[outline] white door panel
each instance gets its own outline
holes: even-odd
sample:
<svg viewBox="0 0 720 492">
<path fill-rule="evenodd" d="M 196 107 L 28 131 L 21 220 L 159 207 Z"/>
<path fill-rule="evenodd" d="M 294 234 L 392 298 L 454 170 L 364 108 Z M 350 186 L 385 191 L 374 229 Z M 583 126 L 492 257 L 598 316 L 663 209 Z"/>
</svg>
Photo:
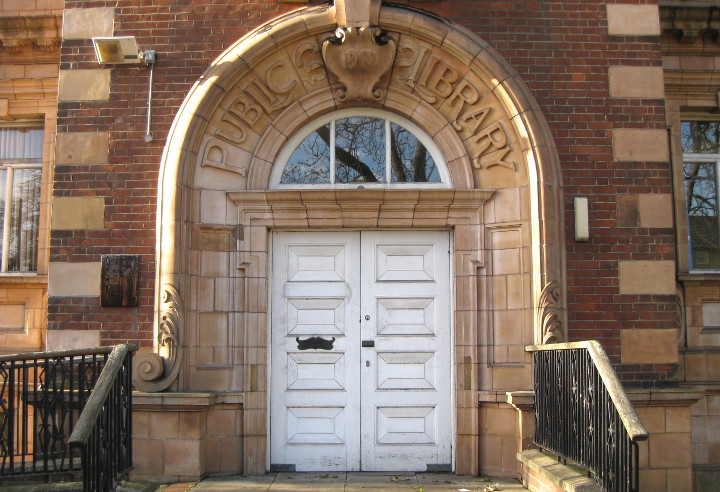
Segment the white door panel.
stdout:
<svg viewBox="0 0 720 492">
<path fill-rule="evenodd" d="M 390 297 L 386 298 L 377 298 L 378 334 L 383 335 L 435 335 L 435 298 L 429 297 L 403 298 Z"/>
<path fill-rule="evenodd" d="M 352 295 L 350 285 L 359 285 L 359 263 L 347 260 L 359 258 L 359 246 L 356 233 L 333 232 L 308 234 L 288 233 L 274 233 L 271 330 L 272 357 L 271 380 L 271 464 L 295 465 L 297 471 L 326 470 L 359 470 L 359 437 L 356 430 L 360 426 L 359 394 L 357 390 L 359 346 L 358 333 L 348 333 L 348 320 L 359 319 L 359 300 Z M 310 343 L 315 337 L 332 348 L 300 350 L 301 342 Z"/>
<path fill-rule="evenodd" d="M 341 281 L 346 278 L 345 264 L 346 250 L 346 245 L 329 245 L 325 246 L 315 244 L 311 245 L 293 245 L 287 247 L 287 282 L 325 281 Z"/>
<path fill-rule="evenodd" d="M 450 465 L 452 437 L 449 254 L 449 233 L 436 231 L 373 232 L 274 233 L 271 331 L 272 347 L 271 396 L 271 464 L 294 465 L 297 471 L 348 470 L 424 471 L 428 465 Z"/>
<path fill-rule="evenodd" d="M 362 421 L 361 456 L 363 469 L 383 471 L 404 470 L 425 470 L 427 465 L 450 465 L 452 437 L 451 418 L 450 349 L 449 238 L 448 232 L 416 231 L 389 233 L 372 231 L 362 233 L 361 271 L 370 273 L 361 276 L 361 291 L 363 295 L 361 328 L 363 340 L 374 339 L 374 347 L 361 348 L 364 359 L 361 390 Z"/>
<path fill-rule="evenodd" d="M 404 352 L 377 352 L 377 390 L 416 390 L 423 389 L 432 390 L 436 389 L 436 364 L 437 358 L 435 352 L 418 352 L 414 353 Z"/>
<path fill-rule="evenodd" d="M 345 326 L 345 297 L 319 298 L 300 298 L 287 296 L 287 333 L 291 335 L 333 335 L 344 334 Z"/>
</svg>

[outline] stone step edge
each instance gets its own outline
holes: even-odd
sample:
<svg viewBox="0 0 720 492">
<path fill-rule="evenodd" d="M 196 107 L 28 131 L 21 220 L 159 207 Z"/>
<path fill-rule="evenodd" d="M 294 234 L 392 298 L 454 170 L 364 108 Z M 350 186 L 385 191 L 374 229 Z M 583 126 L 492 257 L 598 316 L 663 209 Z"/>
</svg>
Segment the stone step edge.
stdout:
<svg viewBox="0 0 720 492">
<path fill-rule="evenodd" d="M 561 463 L 550 455 L 537 449 L 531 449 L 517 453 L 517 458 L 522 466 L 522 473 L 523 484 L 531 491 L 541 489 L 533 488 L 527 476 L 531 474 L 544 483 L 556 486 L 552 490 L 571 492 L 602 492 L 602 488 L 581 469 Z"/>
<path fill-rule="evenodd" d="M 43 483 L 21 484 L 14 485 L 10 484 L 4 485 L 0 485 L 0 489 L 4 492 L 83 492 L 83 482 L 56 482 L 54 483 Z M 152 482 L 142 481 L 123 481 L 116 487 L 115 492 L 153 492 L 157 490 L 160 484 Z"/>
</svg>

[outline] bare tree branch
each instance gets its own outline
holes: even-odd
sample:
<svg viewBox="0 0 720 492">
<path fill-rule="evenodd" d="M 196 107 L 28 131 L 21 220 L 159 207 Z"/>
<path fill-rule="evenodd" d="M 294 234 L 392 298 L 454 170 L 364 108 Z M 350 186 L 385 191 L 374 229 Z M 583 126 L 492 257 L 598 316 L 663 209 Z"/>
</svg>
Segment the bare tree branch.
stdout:
<svg viewBox="0 0 720 492">
<path fill-rule="evenodd" d="M 346 165 L 360 174 L 366 182 L 378 182 L 377 178 L 369 167 L 346 150 L 335 145 L 335 156 Z M 330 145 L 330 132 L 328 127 L 324 126 L 315 130 L 321 138 L 325 141 L 328 146 Z"/>
</svg>

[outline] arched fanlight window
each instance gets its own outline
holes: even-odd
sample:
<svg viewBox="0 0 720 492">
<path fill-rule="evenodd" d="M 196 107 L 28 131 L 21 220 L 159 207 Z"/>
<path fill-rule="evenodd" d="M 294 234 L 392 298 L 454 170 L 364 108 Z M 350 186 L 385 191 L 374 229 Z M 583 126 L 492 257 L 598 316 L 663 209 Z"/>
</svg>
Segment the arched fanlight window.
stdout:
<svg viewBox="0 0 720 492">
<path fill-rule="evenodd" d="M 293 137 L 280 155 L 271 180 L 272 186 L 276 188 L 377 186 L 382 187 L 449 187 L 448 174 L 440 153 L 430 138 L 416 126 L 408 121 L 386 112 L 374 110 L 346 110 L 331 114 L 306 126 Z"/>
</svg>

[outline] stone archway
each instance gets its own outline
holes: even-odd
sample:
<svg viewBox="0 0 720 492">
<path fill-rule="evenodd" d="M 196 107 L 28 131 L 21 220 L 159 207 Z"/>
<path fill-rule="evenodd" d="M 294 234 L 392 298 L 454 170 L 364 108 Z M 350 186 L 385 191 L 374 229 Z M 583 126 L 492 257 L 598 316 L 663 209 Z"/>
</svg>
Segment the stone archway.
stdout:
<svg viewBox="0 0 720 492">
<path fill-rule="evenodd" d="M 247 35 L 217 59 L 191 90 L 174 122 L 163 157 L 159 188 L 156 299 L 156 353 L 138 357 L 137 386 L 145 390 L 244 392 L 243 443 L 244 470 L 250 474 L 266 471 L 268 256 L 268 231 L 277 228 L 310 229 L 443 227 L 453 230 L 456 435 L 456 472 L 475 474 L 479 468 L 478 391 L 530 387 L 530 365 L 522 347 L 540 340 L 562 339 L 563 299 L 562 213 L 559 166 L 549 131 L 538 106 L 516 72 L 486 43 L 457 25 L 414 10 L 371 2 L 379 10 L 377 23 L 357 23 L 357 15 L 327 7 L 305 8 L 279 18 Z M 447 162 L 453 185 L 452 190 L 267 190 L 276 157 L 293 133 L 313 119 L 334 110 L 359 106 L 381 108 L 409 119 L 432 137 Z M 345 30 L 336 34 L 340 19 L 345 19 Z"/>
</svg>

